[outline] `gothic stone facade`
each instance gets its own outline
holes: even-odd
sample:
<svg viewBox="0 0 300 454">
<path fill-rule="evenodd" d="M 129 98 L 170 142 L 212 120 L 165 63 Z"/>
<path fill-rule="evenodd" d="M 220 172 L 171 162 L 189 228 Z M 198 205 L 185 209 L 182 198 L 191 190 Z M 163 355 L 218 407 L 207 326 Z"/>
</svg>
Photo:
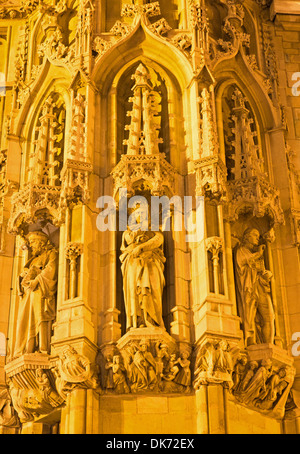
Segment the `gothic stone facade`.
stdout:
<svg viewBox="0 0 300 454">
<path fill-rule="evenodd" d="M 118 433 L 210 433 L 300 433 L 300 357 L 293 344 L 300 330 L 300 115 L 299 77 L 300 67 L 300 2 L 296 0 L 158 0 L 3 0 L 0 7 L 0 243 L 1 347 L 0 366 L 0 433 L 59 433 L 63 434 Z M 127 197 L 176 197 L 177 202 L 187 196 L 204 201 L 204 210 L 197 222 L 203 235 L 191 240 L 176 224 L 183 216 L 179 209 L 171 211 L 170 229 L 151 230 L 99 229 L 101 207 L 97 201 L 103 195 L 114 199 L 117 212 L 121 212 L 120 190 L 127 189 Z"/>
</svg>

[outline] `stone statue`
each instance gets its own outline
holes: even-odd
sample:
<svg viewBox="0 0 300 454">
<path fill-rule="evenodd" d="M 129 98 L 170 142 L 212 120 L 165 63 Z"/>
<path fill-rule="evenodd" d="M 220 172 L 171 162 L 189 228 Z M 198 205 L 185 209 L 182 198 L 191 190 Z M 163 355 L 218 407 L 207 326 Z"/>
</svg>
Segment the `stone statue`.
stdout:
<svg viewBox="0 0 300 454">
<path fill-rule="evenodd" d="M 165 258 L 163 252 L 163 248 L 164 238 L 162 232 L 156 232 L 127 229 L 123 235 L 121 250 L 122 254 L 120 258 L 122 264 L 123 286 L 126 315 L 126 326 L 128 331 L 130 328 L 147 327 L 160 327 L 165 329 L 162 317 L 162 299 L 163 289 L 165 285 L 164 272 L 164 266 Z"/>
<path fill-rule="evenodd" d="M 255 372 L 258 368 L 258 363 L 255 361 L 251 361 L 247 366 L 245 374 L 240 384 L 240 391 L 243 392 L 247 389 L 248 385 L 252 379 L 255 373 Z"/>
<path fill-rule="evenodd" d="M 253 403 L 259 397 L 261 393 L 266 391 L 266 382 L 270 377 L 272 373 L 272 362 L 269 360 L 263 360 L 259 368 L 255 372 L 252 378 L 248 384 L 246 388 L 239 396 L 239 400 L 245 403 Z"/>
<path fill-rule="evenodd" d="M 27 262 L 18 280 L 18 289 L 20 298 L 19 309 L 17 319 L 16 339 L 14 351 L 14 357 L 20 356 L 25 353 L 32 353 L 36 351 L 43 353 L 49 353 L 50 345 L 50 335 L 51 325 L 55 317 L 55 297 L 57 286 L 58 253 L 51 244 L 47 235 L 40 231 L 28 233 L 27 237 L 31 253 L 31 257 Z"/>
<path fill-rule="evenodd" d="M 250 345 L 258 343 L 274 343 L 275 329 L 275 316 L 271 296 L 270 283 L 272 276 L 272 272 L 266 270 L 263 257 L 265 246 L 259 244 L 260 232 L 253 228 L 249 228 L 244 233 L 242 242 L 236 250 L 235 265 L 237 288 L 237 297 L 239 312 L 243 323 L 246 345 Z"/>
</svg>

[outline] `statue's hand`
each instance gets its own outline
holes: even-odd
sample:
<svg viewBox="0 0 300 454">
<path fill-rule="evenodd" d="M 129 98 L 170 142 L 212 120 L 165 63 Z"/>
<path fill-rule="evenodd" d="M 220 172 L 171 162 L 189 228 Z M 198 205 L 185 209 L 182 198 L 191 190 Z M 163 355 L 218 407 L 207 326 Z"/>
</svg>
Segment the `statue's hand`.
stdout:
<svg viewBox="0 0 300 454">
<path fill-rule="evenodd" d="M 35 291 L 38 285 L 38 282 L 36 280 L 32 280 L 28 282 L 28 286 L 27 288 L 32 291 Z"/>
</svg>

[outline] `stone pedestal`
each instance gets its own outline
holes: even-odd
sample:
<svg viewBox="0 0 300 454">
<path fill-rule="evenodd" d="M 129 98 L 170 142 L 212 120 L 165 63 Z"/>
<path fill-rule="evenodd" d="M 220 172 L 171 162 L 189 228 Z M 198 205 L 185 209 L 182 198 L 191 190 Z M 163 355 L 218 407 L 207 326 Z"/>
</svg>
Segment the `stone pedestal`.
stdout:
<svg viewBox="0 0 300 454">
<path fill-rule="evenodd" d="M 287 351 L 275 345 L 271 344 L 258 344 L 247 347 L 247 353 L 250 361 L 271 360 L 274 367 L 286 367 L 292 371 L 294 371 L 293 367 L 294 361 L 293 357 L 288 355 Z"/>
</svg>

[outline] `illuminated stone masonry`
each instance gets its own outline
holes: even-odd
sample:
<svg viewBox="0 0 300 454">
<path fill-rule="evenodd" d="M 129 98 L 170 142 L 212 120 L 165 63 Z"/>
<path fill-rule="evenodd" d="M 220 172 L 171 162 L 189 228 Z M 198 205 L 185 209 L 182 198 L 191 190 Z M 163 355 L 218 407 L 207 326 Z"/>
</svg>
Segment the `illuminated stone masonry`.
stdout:
<svg viewBox="0 0 300 454">
<path fill-rule="evenodd" d="M 5 434 L 203 434 L 300 433 L 300 250 L 300 2 L 296 0 L 161 0 L 157 1 L 73 0 L 4 0 L 0 7 L 0 207 L 0 433 Z"/>
</svg>

